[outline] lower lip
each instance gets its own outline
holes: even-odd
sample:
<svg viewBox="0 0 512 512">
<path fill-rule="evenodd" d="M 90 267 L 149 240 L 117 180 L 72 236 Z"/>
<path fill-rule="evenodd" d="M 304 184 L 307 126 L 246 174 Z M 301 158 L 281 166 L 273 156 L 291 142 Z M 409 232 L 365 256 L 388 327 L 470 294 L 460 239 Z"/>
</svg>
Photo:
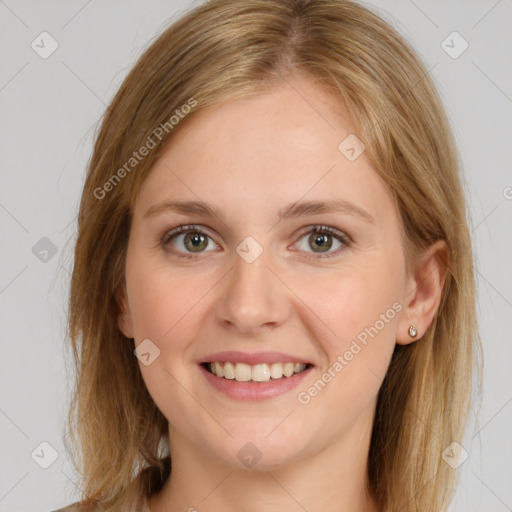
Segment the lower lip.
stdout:
<svg viewBox="0 0 512 512">
<path fill-rule="evenodd" d="M 213 375 L 204 366 L 199 365 L 200 369 L 210 384 L 219 391 L 234 399 L 250 401 L 248 400 L 257 401 L 272 398 L 285 393 L 293 389 L 309 374 L 313 367 L 308 368 L 302 372 L 289 377 L 283 377 L 279 379 L 259 383 L 243 382 L 239 382 L 233 379 L 227 379 Z"/>
</svg>

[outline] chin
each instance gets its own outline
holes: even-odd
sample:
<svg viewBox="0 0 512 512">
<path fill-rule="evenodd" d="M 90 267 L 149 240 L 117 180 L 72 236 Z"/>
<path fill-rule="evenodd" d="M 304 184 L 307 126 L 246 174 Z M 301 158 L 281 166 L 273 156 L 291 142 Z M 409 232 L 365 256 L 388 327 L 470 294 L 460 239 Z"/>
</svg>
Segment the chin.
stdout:
<svg viewBox="0 0 512 512">
<path fill-rule="evenodd" d="M 276 436 L 272 439 L 265 437 L 272 429 L 264 430 L 265 434 L 261 434 L 257 436 L 241 435 L 235 435 L 233 431 L 233 439 L 230 438 L 223 446 L 216 444 L 212 448 L 212 453 L 230 467 L 237 470 L 264 471 L 270 471 L 301 459 L 300 453 L 304 455 L 303 447 L 299 446 L 296 437 L 282 436 Z"/>
</svg>

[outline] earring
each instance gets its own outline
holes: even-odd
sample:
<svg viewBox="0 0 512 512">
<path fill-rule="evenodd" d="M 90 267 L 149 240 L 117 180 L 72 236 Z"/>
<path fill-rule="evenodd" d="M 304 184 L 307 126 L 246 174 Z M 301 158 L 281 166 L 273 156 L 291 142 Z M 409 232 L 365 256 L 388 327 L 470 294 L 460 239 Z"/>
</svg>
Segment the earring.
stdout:
<svg viewBox="0 0 512 512">
<path fill-rule="evenodd" d="M 413 338 L 417 336 L 417 331 L 416 327 L 412 324 L 411 324 L 408 331 L 410 336 Z"/>
</svg>

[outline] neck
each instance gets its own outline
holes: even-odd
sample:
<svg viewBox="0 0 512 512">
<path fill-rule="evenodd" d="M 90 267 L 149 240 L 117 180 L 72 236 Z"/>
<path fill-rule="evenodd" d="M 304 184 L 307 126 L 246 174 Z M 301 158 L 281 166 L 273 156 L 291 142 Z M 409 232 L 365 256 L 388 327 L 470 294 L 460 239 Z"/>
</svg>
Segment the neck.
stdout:
<svg viewBox="0 0 512 512">
<path fill-rule="evenodd" d="M 171 474 L 160 492 L 151 496 L 148 501 L 151 512 L 196 511 L 206 512 L 215 511 L 259 512 L 269 510 L 273 512 L 288 512 L 292 510 L 313 512 L 317 511 L 342 510 L 346 512 L 379 512 L 379 508 L 367 490 L 367 461 L 373 416 L 368 414 L 354 423 L 341 439 L 330 443 L 326 442 L 323 450 L 281 466 L 260 468 L 256 466 L 250 470 L 235 468 L 201 450 L 178 431 L 170 429 L 169 434 L 172 464 Z"/>
</svg>

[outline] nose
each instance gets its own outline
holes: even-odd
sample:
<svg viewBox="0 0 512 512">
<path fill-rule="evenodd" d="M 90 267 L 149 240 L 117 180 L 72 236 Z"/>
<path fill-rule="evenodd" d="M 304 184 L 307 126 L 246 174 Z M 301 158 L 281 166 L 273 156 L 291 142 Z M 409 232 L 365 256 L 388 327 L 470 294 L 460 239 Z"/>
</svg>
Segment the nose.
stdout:
<svg viewBox="0 0 512 512">
<path fill-rule="evenodd" d="M 290 292 L 283 282 L 282 277 L 271 267 L 265 251 L 254 261 L 249 263 L 237 254 L 235 254 L 232 270 L 228 273 L 220 290 L 216 312 L 217 319 L 224 327 L 235 331 L 240 334 L 257 334 L 263 329 L 271 327 L 279 327 L 289 315 L 291 303 L 288 296 Z"/>
</svg>

